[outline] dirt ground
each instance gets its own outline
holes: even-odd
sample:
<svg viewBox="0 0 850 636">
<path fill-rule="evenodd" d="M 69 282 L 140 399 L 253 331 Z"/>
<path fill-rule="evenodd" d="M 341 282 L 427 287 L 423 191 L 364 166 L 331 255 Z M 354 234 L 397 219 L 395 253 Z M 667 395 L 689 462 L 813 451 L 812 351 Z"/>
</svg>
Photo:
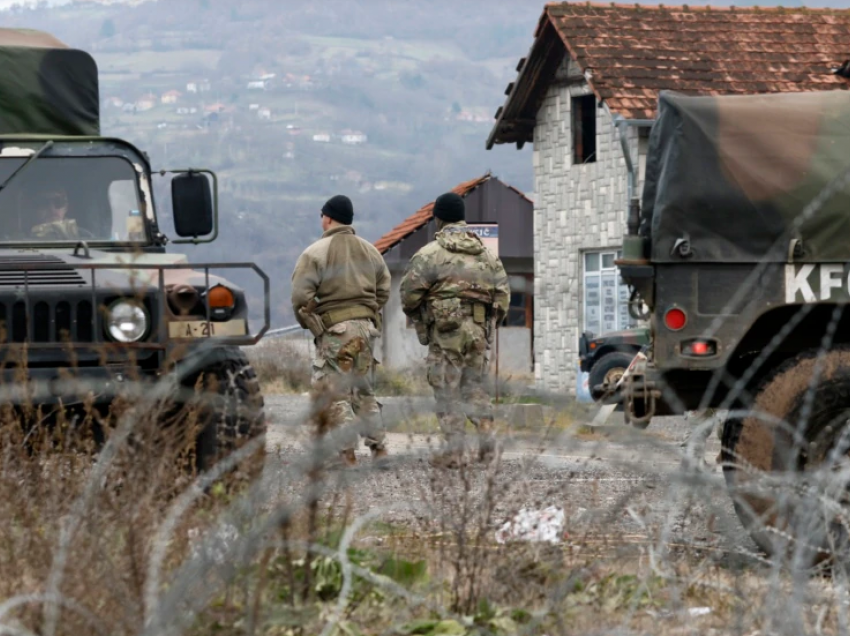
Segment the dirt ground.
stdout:
<svg viewBox="0 0 850 636">
<path fill-rule="evenodd" d="M 540 510 L 552 506 L 564 509 L 567 535 L 587 540 L 642 544 L 656 541 L 713 552 L 721 559 L 750 558 L 756 551 L 737 519 L 726 493 L 722 470 L 715 462 L 721 444 L 714 433 L 707 438 L 702 461 L 688 461 L 685 444 L 695 423 L 680 417 L 658 418 L 643 432 L 622 426 L 622 414 L 614 413 L 603 427 L 573 426 L 566 430 L 524 430 L 520 436 L 506 430 L 500 436 L 503 454 L 495 471 L 474 466 L 469 472 L 470 489 L 483 497 L 489 483 L 496 493 L 493 514 L 494 530 L 522 509 Z M 435 470 L 426 461 L 440 441 L 436 435 L 388 433 L 390 460 L 389 470 L 373 470 L 367 449 L 358 448 L 358 469 L 347 473 L 357 482 L 350 503 L 355 515 L 368 513 L 388 523 L 421 527 L 432 512 Z M 273 488 L 294 488 L 287 478 L 286 466 L 303 456 L 308 433 L 304 422 L 309 405 L 305 396 L 268 396 L 266 400 L 270 423 L 267 446 L 270 456 L 266 476 Z M 431 412 L 432 404 L 428 399 L 383 399 L 385 420 L 390 429 L 400 421 Z"/>
</svg>

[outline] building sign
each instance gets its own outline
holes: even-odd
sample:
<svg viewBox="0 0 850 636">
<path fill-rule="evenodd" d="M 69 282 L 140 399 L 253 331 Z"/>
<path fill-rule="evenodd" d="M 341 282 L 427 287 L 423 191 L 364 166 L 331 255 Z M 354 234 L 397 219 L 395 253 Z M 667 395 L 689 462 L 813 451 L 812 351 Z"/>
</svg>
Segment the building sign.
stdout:
<svg viewBox="0 0 850 636">
<path fill-rule="evenodd" d="M 499 257 L 499 244 L 498 223 L 486 224 L 481 223 L 477 224 L 467 224 L 467 230 L 477 234 L 482 241 L 485 247 L 489 249 L 494 256 Z"/>
<path fill-rule="evenodd" d="M 584 313 L 583 330 L 588 331 L 597 336 L 608 332 L 636 327 L 636 322 L 628 313 L 628 302 L 629 294 L 627 286 L 621 283 L 618 268 L 613 264 L 619 253 L 615 251 L 585 252 L 583 258 L 584 274 L 583 305 Z"/>
</svg>

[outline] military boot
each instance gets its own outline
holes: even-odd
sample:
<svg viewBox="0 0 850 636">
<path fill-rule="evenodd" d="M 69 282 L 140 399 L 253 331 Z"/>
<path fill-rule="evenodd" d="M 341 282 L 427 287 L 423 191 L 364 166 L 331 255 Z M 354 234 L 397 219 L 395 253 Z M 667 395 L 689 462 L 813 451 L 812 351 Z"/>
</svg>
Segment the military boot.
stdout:
<svg viewBox="0 0 850 636">
<path fill-rule="evenodd" d="M 380 470 L 385 470 L 389 468 L 388 461 L 388 452 L 384 444 L 376 444 L 371 446 L 370 447 L 372 460 L 375 467 Z"/>
<path fill-rule="evenodd" d="M 464 459 L 463 454 L 461 451 L 449 449 L 441 452 L 436 453 L 429 459 L 429 463 L 432 467 L 453 470 L 459 469 L 463 464 Z"/>
<path fill-rule="evenodd" d="M 433 467 L 449 469 L 459 469 L 464 462 L 464 450 L 465 446 L 464 439 L 464 435 L 452 432 L 447 434 L 445 447 L 440 451 L 433 455 L 429 462 Z"/>
<path fill-rule="evenodd" d="M 481 418 L 477 425 L 479 441 L 478 461 L 482 463 L 489 463 L 494 457 L 496 453 L 496 447 L 494 429 L 494 422 L 493 418 Z"/>
<path fill-rule="evenodd" d="M 352 467 L 356 465 L 356 457 L 354 449 L 347 449 L 339 452 L 339 456 L 342 461 L 343 465 L 348 467 Z"/>
</svg>

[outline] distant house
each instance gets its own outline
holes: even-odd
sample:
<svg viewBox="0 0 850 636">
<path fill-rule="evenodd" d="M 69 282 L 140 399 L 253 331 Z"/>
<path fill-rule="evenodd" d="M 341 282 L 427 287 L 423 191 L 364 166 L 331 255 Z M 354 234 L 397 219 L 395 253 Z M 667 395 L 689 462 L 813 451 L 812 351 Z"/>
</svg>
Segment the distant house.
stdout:
<svg viewBox="0 0 850 636">
<path fill-rule="evenodd" d="M 326 143 L 330 142 L 331 138 L 330 134 L 326 133 L 318 133 L 314 134 L 312 138 L 314 142 Z"/>
<path fill-rule="evenodd" d="M 267 82 L 264 80 L 253 80 L 248 82 L 247 87 L 248 90 L 267 90 Z"/>
<path fill-rule="evenodd" d="M 357 145 L 361 144 L 366 143 L 367 137 L 364 133 L 357 131 L 353 131 L 347 130 L 342 132 L 341 139 L 344 144 L 353 145 Z"/>
<path fill-rule="evenodd" d="M 137 112 L 144 112 L 152 109 L 156 106 L 157 102 L 157 98 L 153 94 L 149 94 L 136 101 L 135 107 Z"/>
<path fill-rule="evenodd" d="M 172 90 L 163 94 L 160 99 L 162 104 L 175 104 L 182 97 L 182 93 L 176 90 Z"/>
<path fill-rule="evenodd" d="M 189 93 L 198 93 L 209 92 L 211 89 L 211 84 L 209 80 L 200 80 L 202 81 L 189 82 L 186 86 L 186 91 Z"/>
<path fill-rule="evenodd" d="M 268 108 L 260 108 L 257 112 L 259 118 L 265 120 L 270 120 L 271 118 L 271 110 Z"/>
<path fill-rule="evenodd" d="M 204 111 L 208 113 L 221 113 L 225 111 L 227 107 L 223 104 L 218 102 L 204 106 Z"/>
<path fill-rule="evenodd" d="M 533 345 L 532 341 L 534 273 L 533 202 L 521 192 L 488 173 L 478 178 L 460 184 L 451 190 L 464 198 L 467 223 L 479 226 L 473 231 L 491 236 L 489 248 L 496 250 L 509 276 L 511 295 L 507 316 L 499 331 L 498 349 L 494 346 L 490 363 L 495 364 L 497 350 L 500 369 L 508 373 L 530 373 L 533 368 Z M 376 241 L 375 246 L 383 256 L 391 273 L 392 283 L 390 297 L 383 314 L 383 337 L 379 339 L 382 363 L 387 368 L 403 368 L 424 362 L 427 351 L 419 342 L 412 324 L 402 312 L 399 287 L 403 271 L 411 257 L 422 247 L 434 239 L 433 202 L 424 206 Z"/>
<path fill-rule="evenodd" d="M 250 104 L 249 107 L 249 111 L 254 111 L 259 110 L 260 106 L 259 104 Z"/>
<path fill-rule="evenodd" d="M 190 114 L 190 109 L 191 108 L 183 106 L 185 107 L 179 107 L 175 110 L 178 115 L 186 115 Z"/>
<path fill-rule="evenodd" d="M 124 100 L 119 97 L 111 96 L 113 97 L 107 97 L 104 101 L 104 105 L 109 108 L 116 108 L 121 109 L 124 105 Z"/>
</svg>

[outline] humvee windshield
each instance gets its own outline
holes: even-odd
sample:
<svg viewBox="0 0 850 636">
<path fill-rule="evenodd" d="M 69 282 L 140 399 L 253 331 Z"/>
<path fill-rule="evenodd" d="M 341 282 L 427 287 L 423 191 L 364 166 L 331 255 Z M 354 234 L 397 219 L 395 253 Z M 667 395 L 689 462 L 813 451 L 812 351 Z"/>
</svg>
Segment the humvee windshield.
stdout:
<svg viewBox="0 0 850 636">
<path fill-rule="evenodd" d="M 143 242 L 147 239 L 146 224 L 140 203 L 137 185 L 137 174 L 130 162 L 120 157 L 39 157 L 17 175 L 12 174 L 27 161 L 28 157 L 0 157 L 0 185 L 12 177 L 0 194 L 0 243 L 47 243 L 56 241 Z"/>
</svg>

